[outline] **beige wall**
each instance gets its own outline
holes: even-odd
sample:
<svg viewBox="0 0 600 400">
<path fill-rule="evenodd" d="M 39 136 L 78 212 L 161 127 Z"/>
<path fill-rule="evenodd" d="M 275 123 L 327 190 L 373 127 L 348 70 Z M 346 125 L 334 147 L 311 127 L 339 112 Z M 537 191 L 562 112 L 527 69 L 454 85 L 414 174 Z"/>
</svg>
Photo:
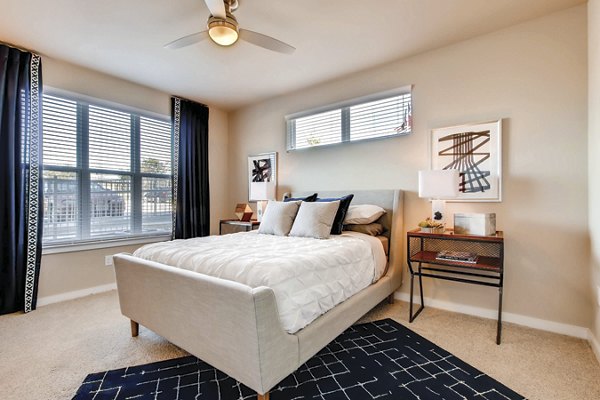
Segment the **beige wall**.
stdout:
<svg viewBox="0 0 600 400">
<path fill-rule="evenodd" d="M 431 128 L 503 118 L 504 201 L 500 203 L 454 203 L 449 205 L 449 212 L 497 212 L 498 227 L 506 234 L 506 275 L 504 307 L 507 312 L 585 327 L 590 326 L 589 249 L 587 241 L 587 107 L 586 6 L 580 6 L 494 33 L 369 70 L 238 110 L 230 117 L 230 204 L 247 201 L 246 158 L 248 154 L 270 151 L 279 151 L 279 195 L 289 188 L 297 190 L 400 188 L 407 191 L 405 212 L 406 228 L 414 228 L 430 211 L 429 203 L 417 197 L 417 170 L 428 168 L 428 141 Z M 414 130 L 411 136 L 373 142 L 286 153 L 284 116 L 290 113 L 414 83 Z M 491 309 L 497 306 L 496 290 L 488 288 L 436 281 L 426 283 L 426 295 L 442 300 Z M 407 291 L 407 279 L 402 290 Z"/>
<path fill-rule="evenodd" d="M 104 285 L 115 283 L 114 270 L 113 266 L 105 266 L 105 256 L 115 254 L 121 252 L 132 252 L 139 246 L 123 246 L 117 247 L 75 252 L 43 255 L 41 264 L 38 296 L 38 300 L 42 299 L 49 296 L 55 296 L 70 292 L 82 290 Z"/>
<path fill-rule="evenodd" d="M 170 94 L 139 85 L 107 75 L 50 58 L 43 57 L 43 80 L 45 85 L 55 88 L 69 91 L 169 116 L 170 112 Z M 114 279 L 114 268 L 104 266 L 104 256 L 122 252 L 131 252 L 138 246 L 125 246 L 88 251 L 43 255 L 42 260 L 38 298 L 41 298 L 113 283 Z M 211 218 L 211 232 L 218 233 L 218 220 L 230 207 L 226 207 L 227 189 L 226 181 L 228 170 L 228 158 L 227 154 L 228 138 L 228 117 L 227 113 L 215 107 L 210 107 L 209 116 L 209 151 Z"/>
<path fill-rule="evenodd" d="M 588 4 L 588 84 L 588 134 L 589 168 L 588 172 L 589 186 L 589 222 L 592 251 L 591 262 L 592 302 L 594 319 L 592 325 L 592 330 L 595 336 L 596 340 L 600 342 L 600 221 L 600 156 L 600 32 L 600 0 L 590 0 Z"/>
</svg>

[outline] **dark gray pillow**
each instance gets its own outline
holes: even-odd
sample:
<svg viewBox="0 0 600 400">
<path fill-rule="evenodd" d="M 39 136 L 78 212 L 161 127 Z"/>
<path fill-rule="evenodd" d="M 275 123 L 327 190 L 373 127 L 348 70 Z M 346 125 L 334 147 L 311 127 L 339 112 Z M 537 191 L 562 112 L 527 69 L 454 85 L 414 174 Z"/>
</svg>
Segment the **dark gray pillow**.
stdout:
<svg viewBox="0 0 600 400">
<path fill-rule="evenodd" d="M 340 200 L 340 204 L 335 218 L 332 227 L 331 234 L 341 234 L 343 229 L 343 224 L 347 211 L 354 196 L 354 194 L 350 194 L 339 198 L 319 198 L 315 201 L 320 202 L 328 202 Z"/>
<path fill-rule="evenodd" d="M 315 202 L 318 196 L 318 192 L 313 194 L 306 197 L 298 197 L 294 198 L 288 197 L 284 198 L 284 202 L 296 201 Z"/>
</svg>

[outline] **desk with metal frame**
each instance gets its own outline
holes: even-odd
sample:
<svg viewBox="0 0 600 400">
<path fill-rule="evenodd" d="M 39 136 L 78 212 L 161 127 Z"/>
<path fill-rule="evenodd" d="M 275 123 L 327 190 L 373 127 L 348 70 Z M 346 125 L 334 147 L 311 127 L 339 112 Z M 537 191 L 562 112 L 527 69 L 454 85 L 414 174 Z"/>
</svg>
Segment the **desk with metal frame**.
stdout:
<svg viewBox="0 0 600 400">
<path fill-rule="evenodd" d="M 495 287 L 499 288 L 499 298 L 496 343 L 501 344 L 501 322 L 504 267 L 504 247 L 503 232 L 497 230 L 496 235 L 490 236 L 459 235 L 447 230 L 443 233 L 423 233 L 418 229 L 407 232 L 407 260 L 411 276 L 410 291 L 409 322 L 413 321 L 421 312 L 424 308 L 422 277 L 427 277 L 465 283 Z M 476 263 L 470 263 L 437 259 L 438 252 L 445 250 L 476 253 L 478 257 Z M 413 302 L 414 280 L 415 276 L 419 278 L 421 306 L 413 315 Z M 412 263 L 418 263 L 418 268 L 414 268 Z"/>
</svg>

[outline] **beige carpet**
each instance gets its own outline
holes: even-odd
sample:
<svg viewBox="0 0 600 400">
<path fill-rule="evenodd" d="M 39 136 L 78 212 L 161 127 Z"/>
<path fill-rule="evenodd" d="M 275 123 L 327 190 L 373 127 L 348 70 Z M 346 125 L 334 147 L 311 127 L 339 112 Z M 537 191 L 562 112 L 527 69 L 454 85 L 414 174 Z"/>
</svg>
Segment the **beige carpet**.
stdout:
<svg viewBox="0 0 600 400">
<path fill-rule="evenodd" d="M 0 317 L 0 399 L 71 399 L 84 377 L 89 373 L 178 357 L 186 353 L 141 326 L 139 338 L 130 338 L 129 321 L 120 315 L 116 291 L 43 307 L 27 315 L 17 314 Z M 503 343 L 500 347 L 495 344 L 495 321 L 491 321 L 427 308 L 412 325 L 407 324 L 407 306 L 404 302 L 393 305 L 381 304 L 362 320 L 393 318 L 530 399 L 600 399 L 600 367 L 586 341 L 508 324 L 504 325 Z"/>
</svg>

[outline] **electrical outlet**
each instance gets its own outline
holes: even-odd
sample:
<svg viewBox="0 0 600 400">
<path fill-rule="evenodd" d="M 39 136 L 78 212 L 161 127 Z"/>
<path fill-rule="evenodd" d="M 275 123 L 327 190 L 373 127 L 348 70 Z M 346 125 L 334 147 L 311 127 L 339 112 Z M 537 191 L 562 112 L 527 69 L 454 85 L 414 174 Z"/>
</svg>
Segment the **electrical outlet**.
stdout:
<svg viewBox="0 0 600 400">
<path fill-rule="evenodd" d="M 112 255 L 108 255 L 106 256 L 105 257 L 105 266 L 112 266 L 113 264 L 113 257 Z"/>
</svg>

